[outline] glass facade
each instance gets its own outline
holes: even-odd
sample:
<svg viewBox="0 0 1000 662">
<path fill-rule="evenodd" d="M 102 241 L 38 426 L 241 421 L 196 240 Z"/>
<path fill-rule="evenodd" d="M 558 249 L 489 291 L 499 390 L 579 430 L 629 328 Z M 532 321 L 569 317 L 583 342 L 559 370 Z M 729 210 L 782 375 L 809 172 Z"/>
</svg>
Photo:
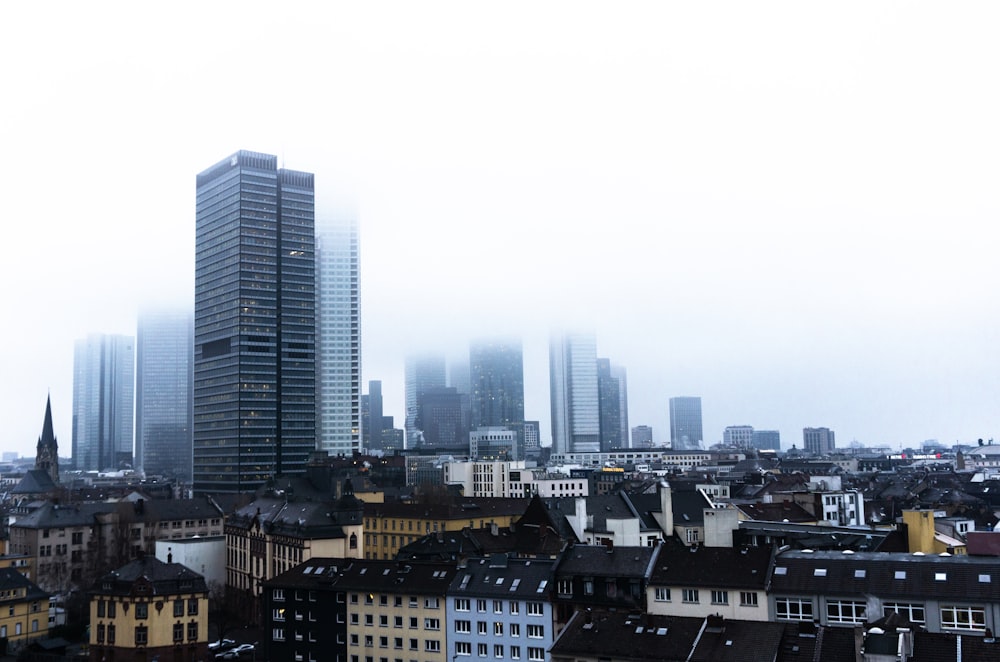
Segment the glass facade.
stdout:
<svg viewBox="0 0 1000 662">
<path fill-rule="evenodd" d="M 579 452 L 598 452 L 600 448 L 600 423 L 596 345 L 596 337 L 588 334 L 571 334 L 552 338 L 550 345 L 550 385 L 551 391 L 553 454 Z"/>
<path fill-rule="evenodd" d="M 303 472 L 309 452 L 315 448 L 316 424 L 315 387 L 315 260 L 314 183 L 313 174 L 277 168 L 277 157 L 242 150 L 197 176 L 196 233 L 194 413 L 194 484 L 198 492 L 241 492 L 256 489 L 272 475 Z"/>
<path fill-rule="evenodd" d="M 671 447 L 675 450 L 697 450 L 702 448 L 703 437 L 701 397 L 675 397 L 669 399 L 670 429 Z"/>
<path fill-rule="evenodd" d="M 79 470 L 117 470 L 132 462 L 134 432 L 133 423 L 135 360 L 134 337 L 115 335 L 92 335 L 76 342 L 74 356 L 73 415 L 72 424 L 72 453 L 74 467 Z"/>
</svg>

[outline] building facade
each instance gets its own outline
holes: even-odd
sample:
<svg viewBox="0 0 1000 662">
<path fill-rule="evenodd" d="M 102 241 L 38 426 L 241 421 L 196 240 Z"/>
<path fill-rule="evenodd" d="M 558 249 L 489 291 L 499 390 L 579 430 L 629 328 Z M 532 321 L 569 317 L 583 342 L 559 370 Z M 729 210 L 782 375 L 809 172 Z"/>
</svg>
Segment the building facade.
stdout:
<svg viewBox="0 0 1000 662">
<path fill-rule="evenodd" d="M 303 472 L 316 438 L 315 357 L 315 266 L 314 175 L 277 167 L 277 157 L 242 150 L 197 175 L 194 371 L 194 437 L 193 468 L 195 489 L 202 492 L 243 492 L 255 490 L 271 476 Z"/>
<path fill-rule="evenodd" d="M 823 427 L 821 428 L 803 428 L 803 449 L 808 453 L 815 455 L 823 455 L 835 452 L 835 435 L 833 431 L 828 428 Z"/>
<path fill-rule="evenodd" d="M 72 438 L 72 453 L 74 467 L 79 470 L 116 470 L 132 463 L 135 359 L 135 343 L 133 337 L 120 335 L 91 335 L 75 343 L 74 364 Z"/>
<path fill-rule="evenodd" d="M 550 343 L 550 388 L 552 440 L 552 453 L 600 452 L 600 420 L 596 338 L 590 334 L 567 334 L 560 336 L 553 336 Z"/>
<path fill-rule="evenodd" d="M 653 447 L 653 431 L 651 426 L 643 425 L 632 427 L 631 434 L 631 448 L 636 449 L 647 449 Z"/>
<path fill-rule="evenodd" d="M 702 405 L 700 397 L 674 397 L 669 399 L 670 431 L 671 446 L 673 450 L 701 450 L 704 439 L 702 420 Z"/>
<path fill-rule="evenodd" d="M 780 440 L 780 432 L 777 430 L 754 430 L 752 441 L 753 447 L 758 450 L 767 450 L 780 451 L 781 447 Z"/>
<path fill-rule="evenodd" d="M 193 317 L 189 311 L 143 311 L 138 318 L 136 350 L 137 363 L 136 376 L 136 421 L 135 466 L 146 474 L 170 476 L 189 483 L 192 478 L 192 448 L 193 408 L 192 391 L 193 369 Z"/>
<path fill-rule="evenodd" d="M 359 298 L 359 234 L 356 218 L 349 216 L 318 228 L 316 259 L 317 327 L 317 371 L 316 382 L 317 404 L 317 448 L 334 455 L 349 455 L 360 449 L 361 441 L 360 395 L 361 391 L 361 336 Z"/>
<path fill-rule="evenodd" d="M 423 437 L 422 404 L 424 393 L 432 389 L 437 389 L 446 387 L 445 360 L 443 356 L 436 355 L 408 356 L 405 365 L 405 422 L 406 448 L 415 448 L 422 445 Z"/>
<path fill-rule="evenodd" d="M 739 425 L 735 426 L 729 426 L 724 429 L 723 434 L 723 444 L 728 447 L 748 449 L 753 447 L 753 440 L 754 430 L 752 426 L 744 425 Z"/>
<path fill-rule="evenodd" d="M 521 342 L 517 338 L 504 340 L 478 341 L 470 345 L 470 361 L 469 365 L 471 410 L 471 429 L 483 427 L 505 427 L 517 433 L 516 458 L 523 457 L 524 394 L 523 355 Z"/>
<path fill-rule="evenodd" d="M 31 581 L 18 569 L 4 566 L 0 571 L 0 640 L 6 644 L 5 654 L 11 654 L 36 639 L 42 639 L 48 636 L 49 594 Z"/>
</svg>

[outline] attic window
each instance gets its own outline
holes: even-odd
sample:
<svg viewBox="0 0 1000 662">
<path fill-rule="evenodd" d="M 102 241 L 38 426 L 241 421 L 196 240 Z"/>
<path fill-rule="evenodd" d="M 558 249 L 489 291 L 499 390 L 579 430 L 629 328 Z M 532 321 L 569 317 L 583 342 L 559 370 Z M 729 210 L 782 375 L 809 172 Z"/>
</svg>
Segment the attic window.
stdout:
<svg viewBox="0 0 1000 662">
<path fill-rule="evenodd" d="M 991 583 L 991 575 L 987 574 L 979 574 L 978 579 L 979 583 Z"/>
<path fill-rule="evenodd" d="M 823 568 L 818 568 L 814 569 L 814 576 L 817 577 L 825 577 L 827 574 L 827 569 Z"/>
<path fill-rule="evenodd" d="M 935 574 L 935 581 L 946 581 L 947 579 L 946 573 L 940 572 L 936 573 Z"/>
<path fill-rule="evenodd" d="M 780 567 L 775 567 L 774 574 L 777 575 L 782 575 L 782 576 L 787 574 L 787 569 L 788 568 L 779 566 Z"/>
<path fill-rule="evenodd" d="M 303 574 L 306 575 L 311 574 L 313 568 L 312 566 L 308 566 L 303 570 Z"/>
<path fill-rule="evenodd" d="M 866 576 L 866 570 L 864 569 L 856 569 L 854 572 L 854 577 L 857 579 L 864 579 Z"/>
<path fill-rule="evenodd" d="M 496 581 L 495 585 L 496 584 L 498 586 L 503 584 L 504 579 L 503 577 L 499 577 Z"/>
<path fill-rule="evenodd" d="M 897 570 L 894 574 L 894 579 L 899 580 L 905 580 L 906 578 L 906 571 L 901 570 Z"/>
</svg>

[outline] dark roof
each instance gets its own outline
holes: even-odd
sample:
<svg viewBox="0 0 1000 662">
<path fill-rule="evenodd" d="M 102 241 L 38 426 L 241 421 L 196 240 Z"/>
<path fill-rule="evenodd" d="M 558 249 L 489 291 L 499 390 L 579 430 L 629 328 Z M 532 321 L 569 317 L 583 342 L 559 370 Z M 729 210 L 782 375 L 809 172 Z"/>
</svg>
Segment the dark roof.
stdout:
<svg viewBox="0 0 1000 662">
<path fill-rule="evenodd" d="M 947 556 L 868 552 L 849 553 L 822 551 L 787 551 L 778 555 L 773 566 L 771 593 L 810 593 L 888 597 L 941 598 L 945 597 L 975 600 L 994 601 L 1000 582 L 1000 559 L 991 557 Z"/>
<path fill-rule="evenodd" d="M 725 587 L 763 590 L 766 586 L 773 552 L 771 548 L 763 547 L 742 548 L 688 547 L 676 542 L 670 541 L 661 546 L 649 581 L 651 585 L 705 587 Z"/>
<path fill-rule="evenodd" d="M 38 529 L 80 526 L 88 526 L 93 524 L 97 515 L 112 512 L 116 504 L 104 502 L 96 502 L 76 504 L 71 506 L 65 506 L 47 502 L 39 508 L 24 516 L 19 516 L 13 526 L 21 528 Z"/>
<path fill-rule="evenodd" d="M 11 494 L 46 494 L 58 490 L 58 486 L 53 481 L 48 472 L 40 469 L 31 469 L 26 472 L 24 476 L 11 491 Z"/>
<path fill-rule="evenodd" d="M 840 662 L 857 659 L 857 651 L 860 635 L 860 628 L 838 627 L 824 627 L 811 622 L 785 623 L 785 630 L 776 662 Z"/>
<path fill-rule="evenodd" d="M 345 537 L 344 526 L 360 526 L 362 522 L 362 508 L 364 504 L 350 493 L 336 500 L 330 494 L 324 500 L 301 495 L 294 485 L 302 482 L 296 478 L 294 483 L 289 479 L 281 479 L 281 483 L 287 487 L 280 490 L 262 490 L 254 501 L 238 509 L 227 518 L 226 526 L 249 530 L 258 525 L 271 535 L 280 535 L 303 539 L 332 539 Z"/>
<path fill-rule="evenodd" d="M 207 586 L 204 577 L 179 563 L 165 563 L 151 555 L 145 555 L 98 579 L 91 588 L 91 593 L 106 595 L 173 595 L 182 593 L 207 592 Z"/>
<path fill-rule="evenodd" d="M 647 614 L 643 615 L 630 615 L 620 612 L 581 612 L 577 611 L 571 618 L 550 649 L 551 656 L 576 656 L 587 658 L 609 657 L 622 662 L 638 662 L 649 661 L 667 662 L 686 661 L 691 652 L 704 621 L 700 618 L 686 618 Z"/>
<path fill-rule="evenodd" d="M 529 600 L 547 600 L 555 562 L 548 560 L 520 559 L 511 559 L 504 555 L 498 554 L 487 558 L 472 560 L 463 568 L 459 568 L 448 590 L 449 595 L 456 596 L 514 598 Z"/>
<path fill-rule="evenodd" d="M 800 505 L 791 501 L 783 501 L 768 503 L 763 502 L 740 504 L 733 504 L 751 519 L 756 521 L 789 522 L 800 523 L 817 521 L 817 517 L 807 511 Z"/>
<path fill-rule="evenodd" d="M 413 518 L 447 520 L 477 520 L 500 516 L 522 515 L 529 502 L 522 498 L 460 497 L 446 503 L 416 503 L 398 502 L 364 503 L 364 515 L 368 517 L 391 518 Z"/>
<path fill-rule="evenodd" d="M 690 662 L 755 662 L 775 659 L 781 643 L 785 628 L 783 623 L 738 621 L 709 616 L 706 620 L 704 628 L 696 643 L 694 650 L 689 658 Z"/>
<path fill-rule="evenodd" d="M 313 558 L 265 582 L 266 587 L 296 587 L 383 593 L 405 593 L 444 596 L 457 571 L 453 563 L 437 563 L 398 561 L 385 561 L 337 558 Z"/>
<path fill-rule="evenodd" d="M 683 491 L 679 492 L 673 491 L 671 496 L 674 526 L 693 526 L 704 525 L 704 509 L 712 506 L 701 491 Z M 674 532 L 667 532 L 669 536 Z"/>
<path fill-rule="evenodd" d="M 572 575 L 587 575 L 603 577 L 648 578 L 661 546 L 649 547 L 611 547 L 576 544 L 565 550 L 556 568 L 556 574 L 561 576 Z"/>
<path fill-rule="evenodd" d="M 5 592 L 23 588 L 26 589 L 26 596 L 21 600 L 30 601 L 38 600 L 49 597 L 47 593 L 20 573 L 17 569 L 8 567 L 0 568 L 0 592 Z M 9 602 L 9 599 L 4 600 Z"/>
<path fill-rule="evenodd" d="M 50 446 L 54 449 L 57 448 L 57 441 L 54 432 L 51 409 L 51 396 L 49 395 L 47 399 L 43 423 L 43 429 L 38 441 L 38 447 Z"/>
<path fill-rule="evenodd" d="M 971 531 L 966 534 L 967 553 L 970 555 L 985 556 L 1000 556 L 1000 531 Z"/>
<path fill-rule="evenodd" d="M 985 637 L 974 635 L 961 635 L 916 631 L 914 635 L 914 655 L 909 658 L 909 662 L 994 662 L 1000 658 L 1000 644 L 997 640 L 989 641 Z"/>
</svg>

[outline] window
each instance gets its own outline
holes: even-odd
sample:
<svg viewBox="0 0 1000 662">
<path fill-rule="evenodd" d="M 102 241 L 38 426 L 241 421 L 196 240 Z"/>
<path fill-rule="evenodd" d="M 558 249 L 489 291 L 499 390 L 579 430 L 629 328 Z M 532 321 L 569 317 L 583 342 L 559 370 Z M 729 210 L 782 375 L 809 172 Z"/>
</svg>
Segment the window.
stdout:
<svg viewBox="0 0 1000 662">
<path fill-rule="evenodd" d="M 365 614 L 364 618 L 365 620 L 365 626 L 366 626 L 370 627 L 374 625 L 374 615 L 369 613 L 370 614 Z"/>
<path fill-rule="evenodd" d="M 456 611 L 462 612 L 466 612 L 470 611 L 470 599 L 465 599 L 460 598 L 455 600 L 455 607 Z"/>
<path fill-rule="evenodd" d="M 97 618 L 105 618 L 105 600 L 97 600 Z"/>
<path fill-rule="evenodd" d="M 440 645 L 440 641 L 432 639 L 427 639 L 429 640 L 425 640 L 425 652 L 440 652 L 441 648 Z"/>
<path fill-rule="evenodd" d="M 116 626 L 113 624 L 109 624 L 107 627 L 107 641 L 110 645 L 116 643 Z"/>
<path fill-rule="evenodd" d="M 415 638 L 410 638 L 409 641 L 409 649 L 414 651 L 419 650 L 419 640 Z"/>
<path fill-rule="evenodd" d="M 494 657 L 499 658 L 504 658 L 504 646 L 499 644 L 494 644 Z"/>
<path fill-rule="evenodd" d="M 477 600 L 477 612 L 481 613 L 485 613 L 487 610 L 487 601 L 482 599 Z"/>
<path fill-rule="evenodd" d="M 740 602 L 741 606 L 754 607 L 758 607 L 758 594 L 755 592 L 742 591 L 740 594 Z"/>
<path fill-rule="evenodd" d="M 285 608 L 277 608 L 272 611 L 272 621 L 283 622 L 285 619 Z M 177 615 L 175 611 L 175 616 Z"/>
<path fill-rule="evenodd" d="M 379 647 L 382 648 L 387 648 L 388 646 L 388 637 L 386 636 L 380 636 L 379 639 Z"/>
<path fill-rule="evenodd" d="M 484 643 L 478 643 L 477 646 L 477 655 L 480 657 L 486 657 L 488 654 L 488 645 Z"/>
<path fill-rule="evenodd" d="M 196 641 L 198 638 L 198 622 L 189 622 L 187 628 L 187 636 L 189 641 Z"/>
<path fill-rule="evenodd" d="M 946 605 L 941 607 L 940 611 L 941 617 L 941 627 L 945 629 L 953 629 L 971 631 L 983 631 L 986 629 L 985 618 L 985 609 L 981 607 L 977 607 L 957 605 Z"/>
<path fill-rule="evenodd" d="M 145 626 L 137 626 L 134 631 L 135 645 L 146 645 L 148 642 L 148 628 Z"/>
<path fill-rule="evenodd" d="M 471 642 L 456 642 L 455 647 L 455 655 L 460 656 L 467 656 L 471 655 Z"/>
<path fill-rule="evenodd" d="M 403 648 L 403 638 L 401 637 L 394 637 L 394 648 L 400 650 Z"/>
<path fill-rule="evenodd" d="M 374 646 L 374 639 L 373 635 L 365 635 L 364 642 L 364 644 L 366 648 L 370 648 Z"/>
<path fill-rule="evenodd" d="M 866 622 L 866 603 L 861 601 L 835 600 L 827 600 L 827 619 L 829 624 L 862 624 Z"/>
<path fill-rule="evenodd" d="M 545 649 L 540 647 L 528 647 L 528 660 L 535 662 L 544 662 L 545 658 Z"/>
<path fill-rule="evenodd" d="M 439 609 L 439 599 L 436 597 L 429 597 L 424 599 L 424 608 L 429 609 Z"/>
<path fill-rule="evenodd" d="M 350 623 L 353 625 L 359 625 L 360 620 L 360 615 L 357 613 L 351 613 L 350 616 Z"/>
<path fill-rule="evenodd" d="M 777 620 L 809 621 L 813 621 L 813 605 L 811 600 L 806 600 L 795 598 L 777 598 L 775 602 L 776 607 L 775 612 L 775 616 Z"/>
<path fill-rule="evenodd" d="M 424 630 L 440 630 L 440 619 L 436 618 L 425 618 L 424 623 Z"/>
<path fill-rule="evenodd" d="M 103 643 L 105 638 L 105 624 L 98 624 L 96 637 L 97 639 L 97 643 Z M 6 625 L 0 627 L 0 638 L 6 638 Z"/>
<path fill-rule="evenodd" d="M 284 641 L 285 637 L 283 628 L 273 628 L 272 633 L 272 641 Z M 178 641 L 177 636 L 177 629 L 181 627 L 179 624 L 175 626 L 175 641 Z"/>
<path fill-rule="evenodd" d="M 686 603 L 699 603 L 699 593 L 698 589 L 682 589 L 682 601 Z"/>
<path fill-rule="evenodd" d="M 519 604 L 521 604 L 517 601 L 511 601 L 509 604 L 509 611 L 511 615 L 517 615 L 520 613 Z"/>
<path fill-rule="evenodd" d="M 484 636 L 488 634 L 488 626 L 487 622 L 483 621 L 477 621 L 477 633 Z"/>
<path fill-rule="evenodd" d="M 359 635 L 355 633 L 350 635 L 350 645 L 354 646 L 358 646 L 359 644 L 360 638 L 359 640 Z"/>
<path fill-rule="evenodd" d="M 511 623 L 509 626 L 509 632 L 511 637 L 520 637 L 520 624 L 516 623 Z"/>
<path fill-rule="evenodd" d="M 557 593 L 565 595 L 572 595 L 572 579 L 559 579 L 557 586 Z"/>
<path fill-rule="evenodd" d="M 394 616 L 394 623 L 393 627 L 396 628 L 402 628 L 403 626 L 403 618 L 404 617 L 396 615 L 398 616 Z"/>
<path fill-rule="evenodd" d="M 521 658 L 521 651 L 520 646 L 510 646 L 510 656 L 512 660 L 517 660 Z"/>
<path fill-rule="evenodd" d="M 173 613 L 174 617 L 182 617 L 184 614 L 184 599 L 179 599 L 174 601 L 173 609 Z"/>
<path fill-rule="evenodd" d="M 31 622 L 31 632 L 38 632 L 39 622 L 37 619 L 33 619 Z"/>
<path fill-rule="evenodd" d="M 536 625 L 528 624 L 527 627 L 527 638 L 544 638 L 544 625 Z"/>
<path fill-rule="evenodd" d="M 504 632 L 504 622 L 494 622 L 494 636 L 503 636 Z"/>
<path fill-rule="evenodd" d="M 583 580 L 583 591 L 584 595 L 590 596 L 594 594 L 594 583 L 593 578 L 585 577 Z"/>
<path fill-rule="evenodd" d="M 468 620 L 455 620 L 455 632 L 463 634 L 471 634 L 471 622 Z"/>
<path fill-rule="evenodd" d="M 107 607 L 107 614 L 108 618 L 116 618 L 116 609 L 117 605 L 113 600 L 109 600 Z"/>
<path fill-rule="evenodd" d="M 686 536 L 686 540 L 689 544 L 693 543 L 697 543 L 699 540 L 699 533 L 698 529 L 692 528 L 688 528 L 685 530 Z"/>
<path fill-rule="evenodd" d="M 660 587 L 654 588 L 654 600 L 658 602 L 667 602 L 671 600 L 670 592 L 670 588 Z"/>
<path fill-rule="evenodd" d="M 198 600 L 196 598 L 188 599 L 187 612 L 189 616 L 193 616 L 198 615 L 199 608 L 198 604 Z"/>
<path fill-rule="evenodd" d="M 418 618 L 416 617 L 410 617 L 409 620 L 409 628 L 412 629 L 416 629 L 419 627 L 418 624 Z"/>
<path fill-rule="evenodd" d="M 729 605 L 728 595 L 728 591 L 718 590 L 711 590 L 711 600 L 712 604 L 723 605 Z"/>
<path fill-rule="evenodd" d="M 148 603 L 140 602 L 135 604 L 135 619 L 148 619 Z"/>
<path fill-rule="evenodd" d="M 539 602 L 527 602 L 527 615 L 532 616 L 540 616 L 544 615 L 544 608 L 543 603 Z"/>
<path fill-rule="evenodd" d="M 272 599 L 275 601 L 285 601 L 284 590 L 280 588 L 274 588 L 272 594 Z"/>
<path fill-rule="evenodd" d="M 925 609 L 922 604 L 914 603 L 886 602 L 883 605 L 883 615 L 887 616 L 891 613 L 895 612 L 903 616 L 912 623 L 917 624 L 926 624 L 926 618 Z"/>
<path fill-rule="evenodd" d="M 382 627 L 388 627 L 388 615 L 384 614 L 380 614 L 379 617 L 379 626 Z"/>
</svg>

